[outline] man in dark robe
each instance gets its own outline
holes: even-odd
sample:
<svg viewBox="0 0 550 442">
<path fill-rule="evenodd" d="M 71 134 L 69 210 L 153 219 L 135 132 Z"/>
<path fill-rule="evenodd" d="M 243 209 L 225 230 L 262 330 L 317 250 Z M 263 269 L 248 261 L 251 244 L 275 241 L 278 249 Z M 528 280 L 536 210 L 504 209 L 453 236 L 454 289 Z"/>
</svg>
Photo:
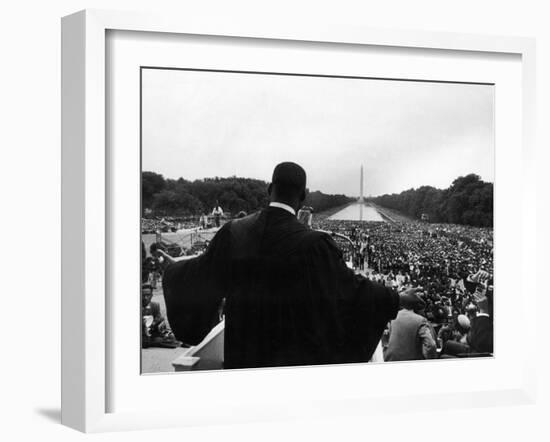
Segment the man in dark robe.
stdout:
<svg viewBox="0 0 550 442">
<path fill-rule="evenodd" d="M 268 208 L 254 214 L 227 223 L 219 231 L 204 254 L 196 258 L 173 263 L 165 270 L 163 285 L 169 322 L 178 340 L 191 344 L 199 343 L 217 322 L 219 304 L 225 299 L 225 333 L 224 368 L 241 368 L 367 362 L 375 350 L 387 322 L 396 317 L 399 305 L 399 294 L 356 274 L 347 267 L 338 248 L 330 235 L 312 230 L 299 222 L 295 215 L 305 199 L 306 173 L 298 164 L 281 162 L 275 169 L 268 190 L 271 202 Z"/>
</svg>

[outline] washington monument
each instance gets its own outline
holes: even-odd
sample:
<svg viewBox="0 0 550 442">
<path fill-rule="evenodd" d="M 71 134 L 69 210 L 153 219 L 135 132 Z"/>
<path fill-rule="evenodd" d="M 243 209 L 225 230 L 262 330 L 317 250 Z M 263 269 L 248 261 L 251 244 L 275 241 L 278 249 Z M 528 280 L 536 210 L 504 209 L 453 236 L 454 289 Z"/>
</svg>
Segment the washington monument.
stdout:
<svg viewBox="0 0 550 442">
<path fill-rule="evenodd" d="M 366 203 L 364 189 L 364 172 L 362 164 L 360 170 L 360 189 L 359 196 L 356 201 L 352 203 L 332 215 L 327 219 L 334 220 L 366 221 L 371 222 L 383 222 L 384 220 L 375 207 Z"/>
</svg>

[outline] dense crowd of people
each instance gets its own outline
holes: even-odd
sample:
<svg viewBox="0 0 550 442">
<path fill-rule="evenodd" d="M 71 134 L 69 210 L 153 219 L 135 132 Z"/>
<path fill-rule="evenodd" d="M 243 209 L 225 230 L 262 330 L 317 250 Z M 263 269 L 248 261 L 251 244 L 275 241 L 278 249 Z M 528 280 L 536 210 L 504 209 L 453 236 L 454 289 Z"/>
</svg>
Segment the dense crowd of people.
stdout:
<svg viewBox="0 0 550 442">
<path fill-rule="evenodd" d="M 368 278 L 400 291 L 412 287 L 419 287 L 419 298 L 414 310 L 427 320 L 441 353 L 445 353 L 445 344 L 450 341 L 466 344 L 472 321 L 480 314 L 479 300 L 483 298 L 475 292 L 480 288 L 470 280 L 482 271 L 487 297 L 490 301 L 487 313 L 492 319 L 493 275 L 493 229 L 446 224 L 429 224 L 415 221 L 383 222 L 367 222 L 331 220 L 326 218 L 314 223 L 313 227 L 340 235 L 348 239 L 338 241 L 345 260 L 356 272 L 364 274 Z M 483 347 L 478 353 L 492 353 L 492 336 L 491 343 Z M 465 353 L 466 347 L 459 346 L 460 354 Z"/>
</svg>

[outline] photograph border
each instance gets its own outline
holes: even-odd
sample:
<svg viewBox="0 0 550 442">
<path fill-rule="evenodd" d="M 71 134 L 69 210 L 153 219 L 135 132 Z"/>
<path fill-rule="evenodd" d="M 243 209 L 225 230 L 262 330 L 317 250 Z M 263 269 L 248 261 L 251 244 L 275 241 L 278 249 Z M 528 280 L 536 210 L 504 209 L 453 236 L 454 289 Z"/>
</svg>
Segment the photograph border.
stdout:
<svg viewBox="0 0 550 442">
<path fill-rule="evenodd" d="M 139 65 L 139 129 L 140 173 L 145 172 L 143 168 L 143 73 L 145 70 L 211 73 L 221 74 L 219 73 L 250 75 L 259 75 L 289 77 L 334 79 L 353 80 L 373 80 L 393 82 L 422 83 L 456 85 L 496 86 L 495 82 L 463 81 L 453 80 L 405 78 L 397 78 L 370 76 L 362 76 L 312 73 L 300 73 L 245 70 L 216 69 L 181 67 L 174 67 L 162 65 Z M 140 367 L 140 374 L 145 375 L 166 373 L 161 371 L 161 372 L 152 373 L 143 371 L 143 354 L 142 317 L 137 317 L 137 332 L 141 335 L 139 351 Z M 142 183 L 140 179 L 140 214 L 143 214 L 143 194 Z M 143 239 L 141 229 L 136 242 L 140 252 Z M 141 312 L 141 295 L 135 298 Z M 143 268 L 143 258 L 140 258 L 140 268 Z M 495 159 L 494 146 L 492 160 L 494 164 Z M 495 358 L 495 352 L 490 357 Z"/>
<path fill-rule="evenodd" d="M 108 116 L 106 105 L 106 32 L 112 30 L 156 32 L 178 34 L 252 38 L 409 48 L 419 48 L 521 55 L 522 71 L 522 143 L 523 177 L 522 208 L 534 214 L 535 197 L 527 191 L 535 187 L 535 175 L 528 173 L 534 165 L 535 83 L 535 40 L 528 38 L 359 28 L 346 26 L 309 23 L 300 27 L 279 23 L 238 21 L 219 23 L 191 16 L 184 17 L 162 16 L 138 13 L 86 10 L 63 18 L 62 27 L 62 424 L 86 432 L 177 426 L 185 425 L 185 419 L 176 412 L 167 416 L 148 416 L 141 413 L 106 413 L 106 397 L 110 387 L 106 373 L 109 354 L 107 292 L 109 261 L 106 250 L 109 241 L 107 224 L 109 203 L 106 154 L 106 120 Z M 522 389 L 487 393 L 486 403 L 533 403 L 535 395 L 535 359 L 531 357 L 527 362 Z M 359 412 L 375 408 L 391 409 L 390 404 L 396 400 L 389 396 L 374 407 L 365 399 L 353 407 Z M 536 304 L 536 290 L 521 294 L 518 303 L 526 310 Z M 535 251 L 535 245 L 531 238 L 523 238 L 523 250 Z M 534 342 L 528 342 L 526 352 L 529 357 L 535 354 Z M 329 414 L 330 403 L 320 406 Z M 203 422 L 209 423 L 206 414 Z"/>
</svg>

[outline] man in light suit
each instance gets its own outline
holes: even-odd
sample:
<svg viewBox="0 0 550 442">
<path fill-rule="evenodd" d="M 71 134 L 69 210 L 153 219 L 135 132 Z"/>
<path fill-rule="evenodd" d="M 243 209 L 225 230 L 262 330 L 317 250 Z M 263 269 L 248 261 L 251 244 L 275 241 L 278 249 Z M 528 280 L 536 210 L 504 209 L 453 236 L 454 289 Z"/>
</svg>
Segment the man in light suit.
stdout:
<svg viewBox="0 0 550 442">
<path fill-rule="evenodd" d="M 431 359 L 437 357 L 434 332 L 427 319 L 415 312 L 423 309 L 425 305 L 424 301 L 415 293 L 408 293 L 400 297 L 402 308 L 397 315 L 396 319 L 391 322 L 389 332 L 389 341 L 384 356 L 384 361 L 401 361 Z"/>
</svg>

